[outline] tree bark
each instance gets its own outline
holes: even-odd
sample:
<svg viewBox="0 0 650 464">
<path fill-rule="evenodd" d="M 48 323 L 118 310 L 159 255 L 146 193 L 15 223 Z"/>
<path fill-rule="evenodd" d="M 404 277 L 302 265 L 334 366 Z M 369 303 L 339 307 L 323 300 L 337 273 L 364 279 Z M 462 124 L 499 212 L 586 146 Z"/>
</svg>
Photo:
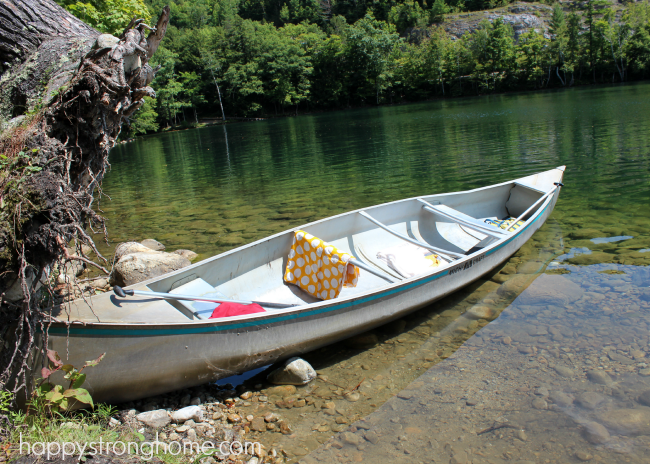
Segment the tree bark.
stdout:
<svg viewBox="0 0 650 464">
<path fill-rule="evenodd" d="M 4 387 L 10 377 L 15 378 L 14 391 L 24 386 L 30 367 L 27 362 L 36 338 L 36 326 L 43 330 L 49 318 L 47 309 L 57 302 L 52 283 L 52 271 L 57 265 L 74 260 L 91 263 L 82 250 L 82 245 L 87 245 L 102 259 L 91 238 L 91 232 L 105 231 L 104 220 L 92 209 L 95 192 L 101 196 L 101 182 L 108 164 L 108 153 L 115 144 L 123 124 L 144 103 L 143 96 L 156 96 L 149 86 L 156 72 L 148 64 L 164 36 L 169 19 L 169 7 L 164 7 L 155 29 L 134 18 L 119 38 L 96 31 L 50 0 L 0 0 L 0 171 L 0 317 L 3 323 L 0 332 L 13 324 L 15 346 L 0 345 L 0 387 Z"/>
</svg>

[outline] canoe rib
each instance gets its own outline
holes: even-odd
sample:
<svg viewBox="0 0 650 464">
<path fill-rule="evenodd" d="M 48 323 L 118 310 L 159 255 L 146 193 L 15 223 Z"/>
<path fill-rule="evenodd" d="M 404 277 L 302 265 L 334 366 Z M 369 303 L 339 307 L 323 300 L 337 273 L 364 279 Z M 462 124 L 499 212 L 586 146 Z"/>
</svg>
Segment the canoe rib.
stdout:
<svg viewBox="0 0 650 464">
<path fill-rule="evenodd" d="M 451 262 L 453 258 L 459 259 L 465 256 L 451 251 L 441 249 L 408 237 L 390 228 L 384 224 L 378 221 L 364 211 L 359 211 L 360 215 L 372 222 L 379 227 L 384 230 L 403 240 L 407 241 L 413 244 L 430 250 L 439 253 L 444 258 Z"/>
</svg>

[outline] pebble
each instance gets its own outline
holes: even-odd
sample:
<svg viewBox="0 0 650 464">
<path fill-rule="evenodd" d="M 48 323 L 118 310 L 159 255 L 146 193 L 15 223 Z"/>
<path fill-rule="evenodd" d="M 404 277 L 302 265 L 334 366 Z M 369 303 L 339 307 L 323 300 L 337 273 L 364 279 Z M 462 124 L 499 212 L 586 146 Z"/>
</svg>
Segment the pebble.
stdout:
<svg viewBox="0 0 650 464">
<path fill-rule="evenodd" d="M 599 370 L 592 370 L 587 372 L 587 377 L 591 382 L 603 385 L 607 385 L 612 383 L 612 379 L 606 372 Z"/>
<path fill-rule="evenodd" d="M 532 404 L 533 408 L 540 410 L 544 410 L 548 409 L 548 405 L 546 401 L 540 398 L 538 398 L 534 400 L 533 399 Z"/>
<path fill-rule="evenodd" d="M 197 433 L 195 429 L 191 428 L 187 431 L 187 438 L 192 442 L 196 442 L 197 440 Z"/>
<path fill-rule="evenodd" d="M 150 427 L 155 428 L 159 428 L 163 427 L 171 422 L 171 419 L 167 411 L 163 409 L 159 409 L 141 413 L 136 416 L 136 419 L 140 422 Z"/>
<path fill-rule="evenodd" d="M 574 401 L 572 397 L 563 392 L 558 391 L 554 391 L 550 393 L 549 398 L 553 403 L 559 406 L 564 407 L 570 406 Z"/>
<path fill-rule="evenodd" d="M 246 400 L 250 399 L 253 395 L 252 392 L 248 391 L 243 393 L 240 396 L 241 399 Z"/>
<path fill-rule="evenodd" d="M 237 414 L 228 414 L 227 417 L 228 422 L 232 423 L 236 423 L 241 421 L 241 417 Z"/>
<path fill-rule="evenodd" d="M 547 388 L 545 387 L 538 387 L 535 391 L 535 395 L 543 397 L 547 397 L 549 396 L 549 392 Z"/>
<path fill-rule="evenodd" d="M 576 403 L 583 408 L 592 410 L 597 408 L 599 404 L 603 402 L 606 398 L 598 393 L 594 392 L 586 392 L 581 394 L 576 397 Z"/>
<path fill-rule="evenodd" d="M 352 392 L 345 395 L 346 400 L 347 400 L 351 402 L 355 402 L 359 400 L 360 398 L 360 394 L 357 392 Z"/>
<path fill-rule="evenodd" d="M 528 438 L 524 430 L 523 430 L 520 429 L 515 432 L 515 436 L 520 440 L 525 442 Z"/>
<path fill-rule="evenodd" d="M 265 431 L 267 428 L 265 421 L 265 419 L 261 417 L 258 417 L 251 420 L 250 429 L 254 431 L 261 432 Z"/>
<path fill-rule="evenodd" d="M 363 441 L 363 440 L 360 436 L 350 432 L 343 432 L 341 435 L 341 440 L 345 443 L 355 446 L 360 445 Z"/>
<path fill-rule="evenodd" d="M 610 439 L 610 435 L 607 429 L 601 424 L 597 422 L 593 421 L 588 421 L 582 424 L 583 430 L 583 435 L 586 440 L 590 443 L 596 445 L 608 442 Z"/>
<path fill-rule="evenodd" d="M 269 423 L 276 422 L 279 420 L 279 416 L 277 414 L 273 413 L 268 413 L 268 414 L 264 416 L 264 418 L 265 422 Z"/>
<path fill-rule="evenodd" d="M 171 416 L 171 420 L 176 423 L 183 423 L 189 420 L 193 420 L 197 422 L 203 422 L 203 412 L 200 407 L 196 406 L 189 406 L 173 412 Z"/>
<path fill-rule="evenodd" d="M 592 455 L 586 452 L 582 451 L 576 451 L 575 453 L 575 457 L 584 462 L 584 461 L 588 461 L 592 459 L 593 457 Z"/>
<path fill-rule="evenodd" d="M 571 369 L 567 367 L 559 365 L 560 366 L 554 366 L 554 370 L 560 375 L 564 377 L 573 377 L 575 372 Z"/>
</svg>

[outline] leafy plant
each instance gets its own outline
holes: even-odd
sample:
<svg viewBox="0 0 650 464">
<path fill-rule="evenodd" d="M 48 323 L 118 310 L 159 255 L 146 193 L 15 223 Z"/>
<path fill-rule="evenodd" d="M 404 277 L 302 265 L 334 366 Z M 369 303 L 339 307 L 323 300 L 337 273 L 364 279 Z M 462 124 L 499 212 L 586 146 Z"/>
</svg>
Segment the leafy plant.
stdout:
<svg viewBox="0 0 650 464">
<path fill-rule="evenodd" d="M 34 391 L 32 400 L 37 409 L 44 409 L 52 413 L 69 411 L 77 402 L 89 405 L 94 408 L 93 400 L 89 392 L 85 389 L 80 387 L 84 384 L 87 375 L 81 372 L 86 368 L 95 366 L 104 358 L 105 353 L 101 355 L 96 359 L 91 361 L 87 361 L 82 368 L 78 370 L 70 364 L 63 364 L 57 352 L 52 350 L 47 350 L 48 367 L 42 369 L 42 381 Z M 65 372 L 64 379 L 70 382 L 67 389 L 60 385 L 56 385 L 48 381 L 51 375 L 60 370 Z"/>
</svg>

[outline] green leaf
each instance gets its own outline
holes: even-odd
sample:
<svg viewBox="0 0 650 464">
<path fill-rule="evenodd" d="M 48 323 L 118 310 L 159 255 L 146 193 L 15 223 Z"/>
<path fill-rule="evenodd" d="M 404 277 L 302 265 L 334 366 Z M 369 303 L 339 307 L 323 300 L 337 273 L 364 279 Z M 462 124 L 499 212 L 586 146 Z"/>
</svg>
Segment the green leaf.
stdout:
<svg viewBox="0 0 650 464">
<path fill-rule="evenodd" d="M 134 432 L 134 433 L 138 439 L 142 442 L 145 441 L 145 436 L 142 434 L 138 432 Z"/>
<path fill-rule="evenodd" d="M 104 357 L 105 357 L 106 353 L 104 353 L 94 360 L 90 361 L 86 361 L 86 362 L 82 369 L 86 367 L 93 367 L 100 363 Z"/>
<path fill-rule="evenodd" d="M 63 370 L 67 373 L 69 373 L 74 370 L 74 369 L 73 365 L 69 364 L 66 364 L 61 367 L 62 371 Z"/>
<path fill-rule="evenodd" d="M 76 376 L 76 377 L 72 382 L 72 388 L 76 389 L 82 386 L 86 379 L 86 374 L 81 373 Z"/>
<path fill-rule="evenodd" d="M 49 402 L 53 404 L 59 403 L 60 402 L 64 399 L 64 395 L 57 391 L 50 391 L 52 392 L 48 392 L 45 396 L 45 399 Z"/>
<path fill-rule="evenodd" d="M 71 398 L 77 401 L 94 406 L 91 395 L 86 389 L 80 388 L 74 389 L 69 389 L 63 392 L 63 396 L 67 398 Z"/>
</svg>

